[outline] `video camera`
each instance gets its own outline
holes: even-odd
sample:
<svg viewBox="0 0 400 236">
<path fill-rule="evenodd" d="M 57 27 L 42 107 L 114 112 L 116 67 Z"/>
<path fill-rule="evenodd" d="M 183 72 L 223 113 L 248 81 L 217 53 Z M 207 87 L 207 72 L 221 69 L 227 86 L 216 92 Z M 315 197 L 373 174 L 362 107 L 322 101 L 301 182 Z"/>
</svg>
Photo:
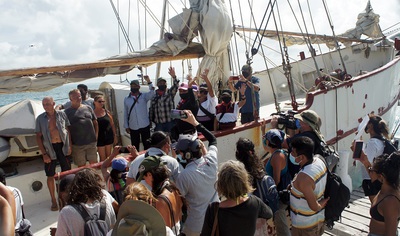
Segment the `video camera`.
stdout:
<svg viewBox="0 0 400 236">
<path fill-rule="evenodd" d="M 278 120 L 278 124 L 282 125 L 289 129 L 294 129 L 294 130 L 299 128 L 299 123 L 295 117 L 293 116 L 298 113 L 297 112 L 290 110 L 289 110 L 285 112 L 272 113 L 271 116 L 273 115 L 277 115 L 279 116 Z"/>
</svg>

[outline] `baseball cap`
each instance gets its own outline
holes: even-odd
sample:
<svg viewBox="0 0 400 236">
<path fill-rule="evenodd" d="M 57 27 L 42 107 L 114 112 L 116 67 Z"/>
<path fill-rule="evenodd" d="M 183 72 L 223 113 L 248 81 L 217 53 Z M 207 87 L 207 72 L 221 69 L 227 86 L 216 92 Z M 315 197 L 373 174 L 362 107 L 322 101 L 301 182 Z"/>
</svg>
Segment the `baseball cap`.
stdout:
<svg viewBox="0 0 400 236">
<path fill-rule="evenodd" d="M 160 76 L 157 80 L 157 85 L 160 81 L 164 81 L 167 82 L 167 80 L 165 78 L 161 77 Z"/>
<path fill-rule="evenodd" d="M 202 89 L 207 90 L 208 88 L 208 87 L 206 83 L 204 83 L 200 85 L 199 88 L 200 90 L 204 90 Z"/>
<path fill-rule="evenodd" d="M 139 80 L 132 80 L 130 83 L 130 85 L 135 85 L 140 86 Z"/>
<path fill-rule="evenodd" d="M 252 72 L 252 67 L 250 65 L 246 64 L 245 65 L 244 64 L 241 70 L 241 71 Z"/>
<path fill-rule="evenodd" d="M 224 95 L 226 95 L 232 97 L 232 91 L 230 90 L 223 90 L 221 96 Z"/>
<path fill-rule="evenodd" d="M 146 173 L 157 167 L 164 165 L 164 162 L 161 161 L 160 157 L 156 156 L 147 156 L 142 162 L 139 167 L 139 176 L 137 180 L 137 182 L 140 182 L 143 178 L 145 173 Z"/>
<path fill-rule="evenodd" d="M 115 169 L 122 172 L 125 171 L 125 170 L 127 166 L 127 160 L 123 157 L 118 157 L 120 158 L 116 158 L 112 160 L 112 165 L 111 163 L 112 169 Z"/>
<path fill-rule="evenodd" d="M 199 150 L 199 143 L 196 135 L 186 134 L 181 134 L 175 147 L 176 150 L 179 150 L 184 151 L 189 149 L 194 152 Z"/>
<path fill-rule="evenodd" d="M 181 83 L 178 89 L 187 90 L 188 88 L 188 84 L 186 83 Z"/>
<path fill-rule="evenodd" d="M 166 235 L 166 227 L 165 222 L 160 213 L 153 207 L 145 202 L 137 200 L 127 200 L 120 206 L 117 219 L 112 232 L 112 236 L 129 235 Z"/>
<path fill-rule="evenodd" d="M 284 139 L 285 134 L 280 130 L 276 129 L 270 129 L 264 136 L 272 145 L 279 146 L 281 145 Z M 273 142 L 276 141 L 275 137 L 278 137 L 278 140 L 281 142 L 279 143 Z"/>
</svg>

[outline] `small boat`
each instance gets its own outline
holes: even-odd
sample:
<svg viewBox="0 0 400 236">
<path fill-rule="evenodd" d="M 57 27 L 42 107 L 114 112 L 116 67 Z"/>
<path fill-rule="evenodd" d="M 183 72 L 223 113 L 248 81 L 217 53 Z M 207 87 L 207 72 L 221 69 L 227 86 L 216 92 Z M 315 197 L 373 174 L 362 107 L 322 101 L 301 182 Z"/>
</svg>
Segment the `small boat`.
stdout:
<svg viewBox="0 0 400 236">
<path fill-rule="evenodd" d="M 202 58 L 195 75 L 199 75 L 204 69 L 209 68 L 215 92 L 226 87 L 229 76 L 236 74 L 241 66 L 240 60 L 235 55 L 238 51 L 236 40 L 247 39 L 246 62 L 250 64 L 265 60 L 264 50 L 272 50 L 263 44 L 263 38 L 275 39 L 282 54 L 283 65 L 269 68 L 269 63 L 253 74 L 260 79 L 260 118 L 266 120 L 269 126 L 271 114 L 291 111 L 299 112 L 309 109 L 316 111 L 320 115 L 322 122 L 321 131 L 328 143 L 334 146 L 339 153 L 340 159 L 337 171 L 350 189 L 355 189 L 361 184 L 360 165 L 353 167 L 349 148 L 359 124 L 365 115 L 372 112 L 382 116 L 394 131 L 398 125 L 396 118 L 400 96 L 400 57 L 398 56 L 400 48 L 400 33 L 385 36 L 379 28 L 379 17 L 373 11 L 369 0 L 364 11 L 359 14 L 357 26 L 342 34 L 329 36 L 306 32 L 298 33 L 281 30 L 283 29 L 266 30 L 267 22 L 257 22 L 256 27 L 252 28 L 232 24 L 233 16 L 238 16 L 241 9 L 232 9 L 230 14 L 224 1 L 201 1 L 197 5 L 193 2 L 191 6 L 169 20 L 172 33 L 166 33 L 162 27 L 161 39 L 147 49 L 107 58 L 94 62 L 46 67 L 13 69 L 0 71 L 0 93 L 13 93 L 25 91 L 45 91 L 68 82 L 76 82 L 112 74 L 123 74 L 135 68 L 149 67 L 156 63 L 174 60 L 183 61 L 193 58 Z M 34 207 L 35 211 L 28 210 L 30 206 L 39 205 L 46 210 L 49 200 L 47 189 L 41 186 L 46 182 L 40 158 L 27 162 L 21 163 L 16 167 L 18 174 L 10 177 L 9 185 L 19 188 L 23 193 L 30 217 L 35 217 L 40 207 Z M 247 137 L 253 141 L 260 156 L 264 156 L 261 140 L 260 122 L 256 121 L 243 125 L 239 125 L 231 130 L 216 132 L 219 151 L 219 163 L 235 157 L 235 144 L 239 137 Z M 129 84 L 103 82 L 98 89 L 105 95 L 108 108 L 112 112 L 123 145 L 130 144 L 129 135 L 123 130 L 123 99 L 129 92 Z M 297 44 L 307 44 L 310 56 L 306 57 L 305 51 L 298 51 L 301 60 L 295 60 L 289 56 L 288 46 Z M 32 222 L 37 236 L 55 222 L 54 216 L 48 215 L 40 222 Z M 264 6 L 264 20 L 279 12 L 275 0 Z M 325 53 L 316 53 L 315 47 L 323 43 L 332 49 Z M 200 35 L 199 43 L 192 41 L 198 34 Z M 3 144 L 0 138 L 0 146 L 13 145 L 13 143 Z M 248 38 L 252 31 L 255 39 Z M 360 38 L 367 34 L 370 38 Z M 249 47 L 249 41 L 254 45 Z"/>
</svg>

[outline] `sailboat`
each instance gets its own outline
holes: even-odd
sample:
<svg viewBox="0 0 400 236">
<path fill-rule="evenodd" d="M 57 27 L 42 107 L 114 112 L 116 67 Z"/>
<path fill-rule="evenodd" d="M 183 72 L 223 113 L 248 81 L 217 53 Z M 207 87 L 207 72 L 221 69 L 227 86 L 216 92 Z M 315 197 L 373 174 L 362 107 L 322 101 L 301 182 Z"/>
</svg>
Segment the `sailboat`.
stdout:
<svg viewBox="0 0 400 236">
<path fill-rule="evenodd" d="M 279 112 L 313 110 L 320 115 L 322 122 L 321 131 L 328 143 L 335 146 L 340 155 L 337 171 L 348 186 L 355 189 L 361 183 L 360 166 L 353 166 L 350 157 L 350 146 L 362 117 L 371 112 L 382 116 L 393 128 L 397 125 L 395 117 L 400 95 L 400 58 L 396 55 L 400 49 L 400 42 L 395 39 L 400 33 L 392 35 L 384 35 L 379 26 L 379 16 L 374 13 L 369 0 L 363 12 L 358 15 L 357 26 L 338 36 L 332 30 L 332 36 L 321 35 L 310 31 L 305 23 L 301 28 L 300 33 L 285 31 L 280 27 L 278 1 L 271 1 L 263 7 L 263 16 L 261 22 L 250 21 L 253 28 L 235 24 L 234 16 L 241 16 L 240 9 L 232 9 L 222 0 L 190 1 L 190 6 L 168 20 L 170 32 L 166 32 L 163 26 L 161 32 L 161 39 L 145 49 L 111 57 L 93 62 L 45 67 L 12 69 L 0 71 L 0 93 L 12 93 L 28 91 L 45 91 L 69 82 L 77 82 L 112 74 L 124 74 L 136 68 L 149 68 L 156 63 L 174 61 L 201 60 L 194 76 L 209 68 L 213 86 L 216 92 L 226 87 L 229 76 L 236 75 L 243 63 L 254 65 L 261 62 L 264 66 L 262 70 L 254 72 L 254 76 L 259 77 L 261 90 L 260 101 L 260 119 L 266 119 L 269 126 L 271 113 Z M 228 130 L 214 133 L 218 139 L 219 163 L 234 158 L 235 144 L 239 137 L 246 137 L 252 139 L 260 156 L 263 156 L 260 125 L 257 121 Z M 34 185 L 45 182 L 41 167 L 28 170 L 25 164 L 20 164 L 19 169 L 20 174 L 10 178 L 10 185 L 18 187 L 27 198 L 26 205 L 38 204 L 39 200 L 48 199 L 46 188 L 32 191 Z M 123 99 L 130 86 L 105 82 L 98 89 L 104 93 L 114 118 L 118 120 L 119 127 L 123 127 Z M 264 51 L 276 49 L 282 54 L 282 65 L 272 67 Z M 300 60 L 295 60 L 290 54 L 289 45 L 305 44 L 308 52 L 300 52 Z M 247 41 L 243 60 L 239 60 L 239 40 Z M 33 227 L 38 231 L 51 224 L 50 219 L 44 219 L 45 223 L 33 222 Z M 121 143 L 127 146 L 129 136 L 120 128 Z M 264 43 L 266 38 L 276 40 L 277 46 L 272 48 Z M 323 54 L 320 47 L 330 48 L 329 52 Z M 301 22 L 301 14 L 295 21 Z M 276 29 L 267 31 L 267 26 Z M 21 178 L 32 180 L 23 182 Z M 148 11 L 147 4 L 144 11 Z"/>
</svg>

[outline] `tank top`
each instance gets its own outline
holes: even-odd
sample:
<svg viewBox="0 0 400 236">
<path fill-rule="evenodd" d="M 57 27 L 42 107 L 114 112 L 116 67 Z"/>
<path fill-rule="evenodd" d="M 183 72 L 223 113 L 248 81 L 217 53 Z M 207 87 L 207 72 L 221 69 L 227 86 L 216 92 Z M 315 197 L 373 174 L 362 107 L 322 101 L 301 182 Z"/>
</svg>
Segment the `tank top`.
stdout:
<svg viewBox="0 0 400 236">
<path fill-rule="evenodd" d="M 290 200 L 290 213 L 293 226 L 300 229 L 305 228 L 309 228 L 314 226 L 321 222 L 324 222 L 325 217 L 324 216 L 325 212 L 324 209 L 317 212 L 312 210 L 309 206 L 305 198 L 303 193 L 297 190 L 293 185 L 291 189 Z M 314 193 L 318 201 L 324 197 L 324 193 L 326 184 L 326 167 L 322 160 L 318 158 L 314 158 L 313 163 L 305 166 L 301 169 L 299 173 L 303 173 L 311 177 L 315 181 L 315 186 Z"/>
</svg>

